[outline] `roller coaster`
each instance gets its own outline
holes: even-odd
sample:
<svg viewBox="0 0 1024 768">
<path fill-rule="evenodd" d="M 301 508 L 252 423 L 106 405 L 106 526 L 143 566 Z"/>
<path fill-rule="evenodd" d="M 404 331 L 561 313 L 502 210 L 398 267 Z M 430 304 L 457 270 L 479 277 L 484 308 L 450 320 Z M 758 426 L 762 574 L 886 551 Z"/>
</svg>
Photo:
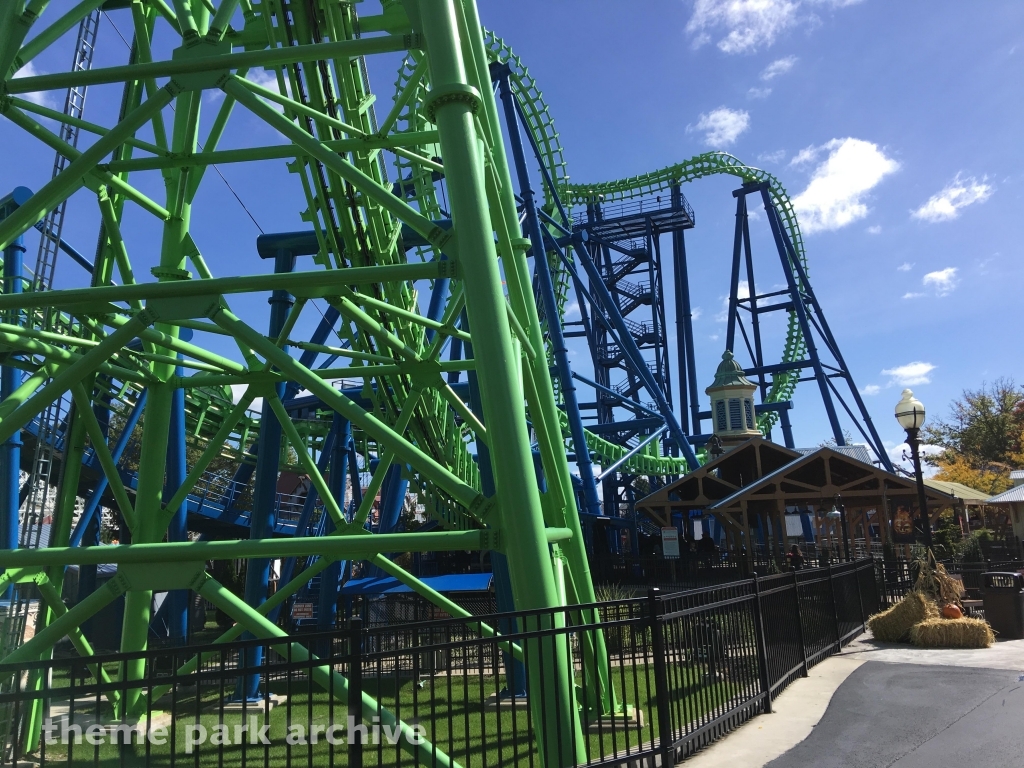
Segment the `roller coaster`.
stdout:
<svg viewBox="0 0 1024 768">
<path fill-rule="evenodd" d="M 788 412 L 798 381 L 816 380 L 838 444 L 845 442 L 833 401 L 839 401 L 883 463 L 888 461 L 809 283 L 807 258 L 792 203 L 776 178 L 725 153 L 704 154 L 646 175 L 596 184 L 571 183 L 554 121 L 536 83 L 508 44 L 482 27 L 474 0 L 384 2 L 378 13 L 358 15 L 352 3 L 312 0 L 308 3 L 84 0 L 58 17 L 43 0 L 9 1 L 0 28 L 1 114 L 57 155 L 52 179 L 33 192 L 20 186 L 0 203 L 4 275 L 0 409 L 0 585 L 16 617 L 31 593 L 42 600 L 33 638 L 19 644 L 12 628 L 1 653 L 4 662 L 42 658 L 66 635 L 83 656 L 94 652 L 80 625 L 123 595 L 122 652 L 148 645 L 154 592 L 169 592 L 168 632 L 181 639 L 189 589 L 237 622 L 221 639 L 250 634 L 302 646 L 278 627 L 277 612 L 318 577 L 322 622 L 329 616 L 346 563 L 364 561 L 455 616 L 468 615 L 385 553 L 490 552 L 518 610 L 595 603 L 585 531 L 589 519 L 628 517 L 633 496 L 697 467 L 706 455 L 693 346 L 683 233 L 695 223 L 683 185 L 714 174 L 738 179 L 728 349 L 742 333 L 761 394 L 758 424 L 767 435 L 780 422 L 789 443 Z M 305 231 L 262 235 L 252 257 L 208 251 L 191 226 L 194 203 L 212 167 L 284 161 L 303 190 Z M 746 200 L 760 195 L 788 283 L 783 295 L 755 295 Z M 571 664 L 565 648 L 544 647 L 528 672 L 536 716 L 574 723 L 569 687 L 541 684 L 541 671 Z M 101 228 L 94 258 L 84 256 L 61 237 L 66 201 L 83 188 L 96 197 Z M 92 68 L 100 13 L 115 13 L 133 25 L 128 64 Z M 60 597 L 67 566 L 117 565 L 116 576 L 67 609 Z M 24 67 L 78 28 L 73 66 L 68 72 L 14 77 Z M 404 54 L 384 118 L 369 84 L 368 57 Z M 784 347 L 775 363 L 763 355 L 757 318 L 776 309 L 789 317 Z M 114 84 L 124 88 L 119 114 L 85 119 L 86 88 Z M 237 596 L 209 572 L 209 560 L 247 559 L 244 594 Z M 280 134 L 280 142 L 257 147 L 237 125 L 240 110 Z M 52 289 L 57 254 L 64 251 L 82 268 L 75 287 Z M 594 378 L 572 369 L 566 338 L 586 338 Z M 401 530 L 398 512 L 413 494 L 430 522 L 415 530 Z M 542 746 L 547 765 L 575 765 L 570 741 Z M 668 345 L 665 285 L 675 292 L 677 345 Z M 100 519 L 116 521 L 119 544 L 99 547 Z M 41 105 L 29 93 L 66 92 L 64 111 Z M 308 477 L 308 489 L 279 489 L 281 470 Z M 27 235 L 39 231 L 39 254 L 32 270 L 24 264 Z M 116 705 L 128 717 L 143 705 L 141 687 Z M 278 591 L 267 597 L 273 559 L 285 560 Z M 161 231 L 159 240 L 138 236 L 140 216 Z M 38 739 L 38 712 L 27 712 L 27 742 Z M 277 81 L 265 86 L 246 76 L 260 67 Z M 133 270 L 132 257 L 153 266 L 151 281 Z M 672 270 L 661 252 L 662 235 L 672 239 Z M 167 190 L 162 202 L 145 193 L 156 180 Z M 141 680 L 141 666 L 125 664 L 124 679 Z M 408 748 L 431 765 L 430 745 Z M 751 295 L 736 289 L 745 264 Z M 836 382 L 850 384 L 852 406 L 842 398 Z M 669 360 L 675 356 L 679 382 L 673 388 Z M 579 321 L 566 314 L 573 301 L 582 308 Z"/>
</svg>

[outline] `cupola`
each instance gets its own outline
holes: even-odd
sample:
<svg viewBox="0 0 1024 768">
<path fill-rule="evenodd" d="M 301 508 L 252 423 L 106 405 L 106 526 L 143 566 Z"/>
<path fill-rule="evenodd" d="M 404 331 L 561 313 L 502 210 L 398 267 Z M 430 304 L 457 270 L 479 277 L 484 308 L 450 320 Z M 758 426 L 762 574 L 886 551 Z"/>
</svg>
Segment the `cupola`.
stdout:
<svg viewBox="0 0 1024 768">
<path fill-rule="evenodd" d="M 705 390 L 711 399 L 711 410 L 714 434 L 718 436 L 725 445 L 736 444 L 761 434 L 757 427 L 753 395 L 757 387 L 744 376 L 743 370 L 734 358 L 730 350 L 726 350 L 716 371 L 714 383 Z"/>
</svg>

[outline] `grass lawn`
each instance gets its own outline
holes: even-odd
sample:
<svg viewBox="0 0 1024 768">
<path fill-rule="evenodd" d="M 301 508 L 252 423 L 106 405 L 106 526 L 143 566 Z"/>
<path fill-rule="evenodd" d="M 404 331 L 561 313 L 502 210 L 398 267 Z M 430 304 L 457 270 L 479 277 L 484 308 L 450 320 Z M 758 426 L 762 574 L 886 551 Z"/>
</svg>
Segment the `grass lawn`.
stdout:
<svg viewBox="0 0 1024 768">
<path fill-rule="evenodd" d="M 176 698 L 166 697 L 153 706 L 155 710 L 173 711 L 173 733 L 165 745 L 147 744 L 92 746 L 86 743 L 70 746 L 58 744 L 46 747 L 46 764 L 117 766 L 191 766 L 215 768 L 242 768 L 248 765 L 348 766 L 347 706 L 301 675 L 270 683 L 270 692 L 288 697 L 285 703 L 272 710 L 267 723 L 260 712 L 219 713 L 218 703 L 233 692 L 230 678 L 220 686 L 202 687 L 198 701 L 194 687 L 181 687 Z M 484 706 L 485 700 L 504 686 L 504 677 L 485 670 L 469 674 L 439 674 L 415 679 L 410 675 L 364 676 L 364 691 L 408 724 L 422 726 L 427 741 L 466 768 L 538 764 L 535 724 L 528 708 L 502 703 L 497 709 Z M 656 715 L 653 666 L 643 662 L 610 668 L 610 683 L 616 703 L 642 711 L 642 726 L 637 719 L 618 729 L 583 729 L 583 743 L 590 762 L 629 750 L 634 753 L 653 738 Z M 670 700 L 676 724 L 692 722 L 717 710 L 741 692 L 741 686 L 729 680 L 709 677 L 705 665 L 670 664 L 669 674 L 675 688 Z M 416 765 L 414 759 L 380 732 L 375 740 L 370 722 L 370 742 L 364 746 L 364 765 Z M 259 727 L 269 723 L 268 745 L 236 742 L 235 728 L 255 717 Z M 208 740 L 187 752 L 186 737 L 191 726 L 203 726 Z M 288 744 L 289 726 L 303 726 L 307 742 Z M 76 708 L 76 723 L 98 711 L 94 700 Z M 210 743 L 217 725 L 227 726 L 227 744 Z M 325 728 L 337 723 L 336 745 L 326 739 Z M 316 743 L 311 743 L 309 724 L 321 726 Z M 582 678 L 577 676 L 578 699 L 586 697 Z M 110 714 L 105 701 L 100 706 L 101 719 Z M 53 679 L 54 689 L 67 685 L 67 680 Z"/>
</svg>

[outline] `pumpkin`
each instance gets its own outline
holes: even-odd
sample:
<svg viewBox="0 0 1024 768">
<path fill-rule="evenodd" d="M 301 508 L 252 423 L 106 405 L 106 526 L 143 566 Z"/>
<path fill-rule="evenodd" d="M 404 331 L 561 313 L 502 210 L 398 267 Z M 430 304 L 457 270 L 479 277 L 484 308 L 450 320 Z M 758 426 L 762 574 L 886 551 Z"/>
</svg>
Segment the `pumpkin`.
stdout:
<svg viewBox="0 0 1024 768">
<path fill-rule="evenodd" d="M 941 612 L 943 617 L 949 619 L 959 619 L 963 617 L 963 614 L 960 608 L 955 603 L 951 603 L 944 606 L 943 607 Z"/>
</svg>

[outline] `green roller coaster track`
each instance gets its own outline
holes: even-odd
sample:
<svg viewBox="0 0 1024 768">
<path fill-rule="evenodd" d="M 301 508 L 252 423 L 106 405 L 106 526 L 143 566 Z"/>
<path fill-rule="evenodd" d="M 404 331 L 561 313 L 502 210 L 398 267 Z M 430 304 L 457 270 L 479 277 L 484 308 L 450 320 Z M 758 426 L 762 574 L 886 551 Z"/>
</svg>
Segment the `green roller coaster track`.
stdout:
<svg viewBox="0 0 1024 768">
<path fill-rule="evenodd" d="M 474 0 L 384 1 L 382 14 L 357 16 L 355 3 L 317 0 L 304 4 L 143 0 L 110 6 L 131 17 L 132 59 L 128 65 L 15 78 L 15 73 L 57 42 L 102 3 L 84 0 L 58 17 L 44 0 L 4 0 L 0 28 L 0 115 L 69 161 L 67 167 L 0 222 L 0 248 L 9 249 L 53 208 L 81 189 L 95 197 L 102 230 L 91 282 L 83 287 L 0 296 L 0 352 L 24 373 L 22 383 L 0 403 L 0 443 L 13 437 L 58 398 L 71 403 L 49 551 L 0 551 L 0 585 L 35 583 L 47 602 L 36 635 L 0 661 L 46 657 L 57 639 L 69 633 L 81 654 L 92 652 L 77 626 L 120 593 L 126 596 L 122 651 L 146 648 L 152 591 L 191 588 L 238 619 L 226 640 L 246 630 L 259 637 L 278 637 L 265 614 L 335 558 L 365 557 L 447 611 L 460 610 L 386 558 L 400 539 L 368 535 L 364 525 L 388 468 L 402 464 L 443 531 L 400 538 L 406 552 L 474 548 L 506 553 L 517 608 L 536 609 L 595 602 L 567 457 L 567 429 L 553 385 L 501 133 L 487 64 L 507 62 L 531 134 L 563 205 L 635 197 L 717 173 L 767 182 L 801 259 L 804 250 L 791 203 L 776 179 L 725 154 L 704 155 L 645 176 L 592 185 L 570 184 L 555 125 L 534 79 L 505 42 L 482 30 Z M 191 542 L 165 542 L 168 523 L 218 459 L 244 456 L 262 427 L 247 409 L 261 396 L 277 416 L 297 466 L 309 474 L 335 526 L 331 541 L 312 545 L 321 555 L 270 601 L 244 606 L 204 571 L 207 549 Z M 288 274 L 244 274 L 243 261 L 205 252 L 191 225 L 194 205 L 211 166 L 286 160 L 305 197 L 301 217 L 319 243 L 313 268 Z M 69 610 L 55 602 L 67 564 L 90 562 L 82 549 L 68 547 L 86 449 L 94 450 L 134 543 L 105 549 L 104 561 L 118 564 L 119 579 Z M 584 744 L 570 688 L 568 649 L 530 640 L 531 705 L 548 732 L 574 735 L 541 745 L 545 765 L 576 765 Z M 363 457 L 378 459 L 362 503 L 349 520 L 317 466 L 333 411 L 352 424 Z M 115 83 L 124 88 L 119 114 L 74 123 L 89 137 L 80 149 L 67 144 L 41 120 L 72 120 L 27 98 L 29 93 Z M 134 498 L 117 471 L 97 407 L 125 414 L 146 392 Z M 174 393 L 184 389 L 187 432 L 196 452 L 178 488 L 164 488 Z M 380 119 L 369 84 L 366 57 L 405 52 L 392 103 Z M 324 301 L 341 313 L 336 342 L 316 344 L 295 336 L 301 315 Z M 294 298 L 280 334 L 265 336 L 265 316 L 231 307 L 272 290 Z M 292 422 L 276 386 L 289 381 L 319 398 L 325 418 Z M 309 542 L 255 540 L 237 549 L 216 549 L 216 557 L 306 556 Z M 686 466 L 652 444 L 625 464 L 622 470 L 642 475 L 679 474 Z M 142 661 L 125 663 L 121 680 L 140 683 L 112 705 L 126 716 L 143 706 Z M 230 133 L 239 110 L 277 132 L 284 142 L 253 147 L 254 135 Z M 444 378 L 452 370 L 467 371 L 479 389 L 479 410 L 471 410 Z M 452 282 L 440 319 L 425 318 L 422 299 L 440 279 Z M 609 711 L 615 699 L 600 673 L 585 689 L 591 711 Z M 627 449 L 588 433 L 588 446 L 600 462 L 618 461 Z M 150 218 L 161 230 L 159 241 L 129 236 L 126 216 Z M 347 361 L 326 369 L 304 365 L 287 350 L 292 347 Z M 488 446 L 495 494 L 485 496 L 474 454 Z M 440 354 L 452 338 L 472 346 L 471 359 L 443 361 Z M 134 253 L 159 253 L 150 281 L 132 268 Z M 802 357 L 803 341 L 792 317 L 783 360 Z M 797 379 L 779 374 L 768 400 L 787 400 Z M 555 254 L 549 254 L 563 308 L 570 286 Z M 245 77 L 258 66 L 276 76 L 277 88 L 266 88 Z M 411 748 L 417 759 L 435 765 L 443 756 L 428 743 Z M 531 441 L 539 447 L 547 488 L 537 488 Z M 39 707 L 27 713 L 27 741 L 39 738 Z M 593 658 L 605 653 L 599 632 L 580 652 Z M 338 390 L 340 380 L 361 387 L 360 403 Z M 387 157 L 393 160 L 404 195 L 394 195 Z M 446 199 L 438 203 L 435 174 L 443 174 Z M 388 719 L 364 698 L 364 715 Z M 162 202 L 143 192 L 162 183 Z M 229 386 L 244 391 L 235 403 Z M 437 225 L 448 214 L 455 227 Z"/>
</svg>

